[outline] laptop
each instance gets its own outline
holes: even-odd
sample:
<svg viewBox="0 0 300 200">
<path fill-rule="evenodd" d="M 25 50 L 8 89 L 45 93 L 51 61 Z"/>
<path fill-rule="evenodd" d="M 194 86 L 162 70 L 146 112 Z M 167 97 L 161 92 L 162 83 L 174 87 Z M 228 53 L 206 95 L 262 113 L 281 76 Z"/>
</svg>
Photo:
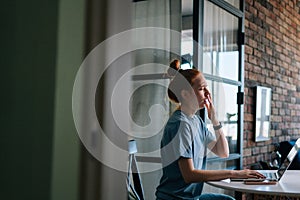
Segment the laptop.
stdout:
<svg viewBox="0 0 300 200">
<path fill-rule="evenodd" d="M 231 181 L 261 181 L 265 180 L 274 181 L 279 181 L 283 176 L 286 171 L 290 165 L 300 149 L 300 138 L 298 138 L 294 145 L 288 154 L 286 158 L 282 164 L 281 165 L 279 169 L 275 172 L 265 173 L 261 173 L 267 178 L 263 179 L 248 178 L 244 179 L 236 178 L 231 179 Z"/>
</svg>

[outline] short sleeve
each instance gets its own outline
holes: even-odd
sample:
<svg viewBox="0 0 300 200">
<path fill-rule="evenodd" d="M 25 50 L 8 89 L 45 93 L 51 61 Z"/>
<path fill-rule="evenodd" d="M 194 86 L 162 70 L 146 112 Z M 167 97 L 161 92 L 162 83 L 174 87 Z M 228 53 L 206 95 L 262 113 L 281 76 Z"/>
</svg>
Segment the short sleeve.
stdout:
<svg viewBox="0 0 300 200">
<path fill-rule="evenodd" d="M 178 122 L 168 124 L 165 129 L 163 137 L 161 143 L 161 152 L 162 162 L 163 166 L 167 166 L 177 160 L 181 157 L 188 158 L 192 158 L 193 156 L 192 140 L 191 129 L 190 125 L 186 122 L 182 121 L 176 121 Z"/>
<path fill-rule="evenodd" d="M 173 146 L 175 155 L 177 158 L 182 157 L 187 158 L 191 158 L 193 157 L 192 146 L 193 142 L 192 141 L 192 132 L 191 128 L 189 124 L 185 122 L 181 122 L 177 133 L 174 139 L 174 143 L 175 145 Z"/>
</svg>

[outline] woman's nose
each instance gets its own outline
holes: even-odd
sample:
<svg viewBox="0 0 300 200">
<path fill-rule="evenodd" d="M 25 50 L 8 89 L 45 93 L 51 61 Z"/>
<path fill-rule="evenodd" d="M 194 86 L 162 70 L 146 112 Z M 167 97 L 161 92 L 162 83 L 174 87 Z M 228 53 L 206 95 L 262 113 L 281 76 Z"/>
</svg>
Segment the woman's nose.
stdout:
<svg viewBox="0 0 300 200">
<path fill-rule="evenodd" d="M 205 96 L 208 96 L 210 93 L 208 89 L 209 88 L 204 88 L 204 92 Z"/>
</svg>

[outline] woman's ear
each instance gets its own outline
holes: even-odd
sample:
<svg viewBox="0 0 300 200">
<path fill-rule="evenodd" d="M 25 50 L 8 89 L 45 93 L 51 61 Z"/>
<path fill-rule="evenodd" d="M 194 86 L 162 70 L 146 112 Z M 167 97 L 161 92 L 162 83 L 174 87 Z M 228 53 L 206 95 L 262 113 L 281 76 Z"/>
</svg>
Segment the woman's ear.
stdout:
<svg viewBox="0 0 300 200">
<path fill-rule="evenodd" d="M 189 92 L 190 91 L 185 90 L 181 90 L 181 97 L 184 99 L 188 99 L 190 95 Z"/>
</svg>

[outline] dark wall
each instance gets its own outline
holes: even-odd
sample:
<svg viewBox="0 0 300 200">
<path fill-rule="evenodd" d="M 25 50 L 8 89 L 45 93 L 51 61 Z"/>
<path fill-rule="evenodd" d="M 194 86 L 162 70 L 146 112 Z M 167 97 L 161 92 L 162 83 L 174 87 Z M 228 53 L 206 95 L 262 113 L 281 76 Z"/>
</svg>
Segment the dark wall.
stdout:
<svg viewBox="0 0 300 200">
<path fill-rule="evenodd" d="M 50 199 L 51 167 L 52 144 L 53 134 L 54 98 L 57 33 L 57 22 L 58 0 L 31 0 L 27 1 L 19 0 L 11 0 L 9 1 L 3 1 L 1 7 L 1 57 L 0 61 L 1 69 L 1 115 L 0 141 L 1 199 L 28 199 L 32 200 L 37 199 L 41 199 L 45 200 Z"/>
</svg>

